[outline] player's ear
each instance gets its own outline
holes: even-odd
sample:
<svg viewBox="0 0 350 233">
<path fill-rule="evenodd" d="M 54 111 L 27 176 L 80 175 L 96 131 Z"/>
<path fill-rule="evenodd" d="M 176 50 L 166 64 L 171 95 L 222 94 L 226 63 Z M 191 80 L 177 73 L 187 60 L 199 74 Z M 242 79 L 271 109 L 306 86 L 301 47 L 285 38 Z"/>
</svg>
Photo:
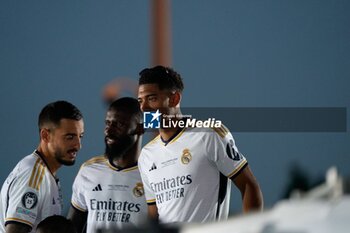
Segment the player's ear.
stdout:
<svg viewBox="0 0 350 233">
<path fill-rule="evenodd" d="M 182 97 L 180 92 L 176 91 L 175 92 L 171 94 L 169 101 L 169 107 L 175 107 L 180 103 L 181 99 L 181 97 Z"/>
<path fill-rule="evenodd" d="M 43 140 L 45 142 L 49 142 L 50 136 L 50 130 L 46 128 L 42 128 L 40 131 L 40 136 L 41 140 Z"/>
</svg>

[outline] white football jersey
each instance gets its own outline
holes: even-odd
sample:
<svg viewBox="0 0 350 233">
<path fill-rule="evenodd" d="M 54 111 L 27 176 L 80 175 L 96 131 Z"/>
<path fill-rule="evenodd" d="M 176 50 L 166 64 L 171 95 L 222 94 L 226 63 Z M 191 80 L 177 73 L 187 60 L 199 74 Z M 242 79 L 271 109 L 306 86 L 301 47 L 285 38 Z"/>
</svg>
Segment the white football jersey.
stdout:
<svg viewBox="0 0 350 233">
<path fill-rule="evenodd" d="M 73 186 L 73 191 L 71 203 L 77 209 L 84 212 L 88 211 L 87 228 L 87 233 L 95 233 L 99 229 L 123 229 L 127 227 L 139 226 L 147 221 L 147 205 L 139 171 L 137 166 L 132 167 L 125 169 L 118 169 L 111 165 L 105 156 L 97 156 L 84 163 L 80 169 L 75 179 Z"/>
<path fill-rule="evenodd" d="M 5 232 L 5 225 L 10 222 L 18 222 L 26 224 L 32 228 L 31 232 L 35 232 L 37 224 L 42 220 L 51 215 L 60 215 L 61 213 L 63 203 L 59 183 L 59 181 L 52 175 L 44 161 L 36 151 L 21 160 L 12 171 L 5 181 L 1 189 L 0 210 L 0 232 Z"/>
<path fill-rule="evenodd" d="M 181 131 L 168 142 L 163 142 L 160 136 L 157 137 L 143 148 L 139 160 L 139 167 L 145 188 L 146 197 L 148 204 L 156 204 L 158 209 L 159 216 L 159 220 L 164 223 L 181 222 L 203 222 L 227 219 L 228 215 L 231 186 L 231 182 L 229 179 L 238 174 L 247 164 L 247 162 L 243 155 L 239 153 L 231 133 L 224 127 L 213 130 L 211 129 L 186 128 Z"/>
</svg>

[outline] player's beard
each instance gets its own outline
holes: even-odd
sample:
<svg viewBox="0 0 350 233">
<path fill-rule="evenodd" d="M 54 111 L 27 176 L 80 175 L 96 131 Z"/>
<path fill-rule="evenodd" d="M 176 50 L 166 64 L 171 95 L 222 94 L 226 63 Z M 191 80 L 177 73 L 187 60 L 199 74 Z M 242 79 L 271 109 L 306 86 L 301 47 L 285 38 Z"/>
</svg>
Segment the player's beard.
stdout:
<svg viewBox="0 0 350 233">
<path fill-rule="evenodd" d="M 117 138 L 115 143 L 111 144 L 107 144 L 106 139 L 105 142 L 105 153 L 108 158 L 110 161 L 117 158 L 122 158 L 125 153 L 126 152 L 132 147 L 135 142 L 133 139 L 133 137 L 127 136 L 123 137 L 119 137 Z"/>
<path fill-rule="evenodd" d="M 61 164 L 67 166 L 71 166 L 75 164 L 75 159 L 73 160 L 65 160 L 64 157 L 64 152 L 61 150 L 57 150 L 54 155 L 55 155 L 55 157 L 56 161 L 57 161 Z M 77 152 L 77 150 L 73 149 L 69 150 L 68 149 L 67 153 L 73 152 Z"/>
</svg>

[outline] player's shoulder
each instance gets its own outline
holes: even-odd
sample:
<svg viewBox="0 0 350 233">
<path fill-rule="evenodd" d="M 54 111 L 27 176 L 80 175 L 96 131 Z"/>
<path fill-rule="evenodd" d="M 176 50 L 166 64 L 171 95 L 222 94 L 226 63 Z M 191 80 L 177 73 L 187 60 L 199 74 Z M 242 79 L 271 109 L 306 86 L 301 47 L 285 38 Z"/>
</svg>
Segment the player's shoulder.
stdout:
<svg viewBox="0 0 350 233">
<path fill-rule="evenodd" d="M 159 133 L 158 135 L 146 144 L 143 148 L 143 149 L 148 150 L 146 149 L 150 149 L 157 146 L 161 140 Z"/>
<path fill-rule="evenodd" d="M 139 156 L 138 161 L 139 166 L 143 164 L 143 161 L 147 160 L 151 157 L 152 157 L 156 154 L 155 151 L 157 151 L 160 149 L 161 141 L 160 135 L 157 136 L 146 144 L 147 145 L 143 146 L 141 152 Z"/>
<path fill-rule="evenodd" d="M 100 156 L 95 156 L 86 161 L 82 164 L 81 168 L 88 167 L 96 165 L 106 164 L 107 160 L 106 156 L 102 155 L 98 155 Z"/>
<path fill-rule="evenodd" d="M 221 138 L 225 138 L 226 136 L 231 134 L 229 129 L 223 124 L 222 124 L 218 127 L 201 128 L 197 127 L 190 127 L 186 129 L 185 134 L 189 135 L 190 133 L 190 137 L 207 137 L 218 136 Z"/>
<path fill-rule="evenodd" d="M 41 157 L 34 152 L 32 154 L 28 155 L 21 160 L 17 165 L 12 174 L 12 178 L 17 179 L 17 184 L 19 185 L 28 186 L 34 189 L 39 190 L 42 185 L 43 182 L 47 182 L 45 178 L 48 170 L 46 165 L 44 161 L 40 158 Z"/>
<path fill-rule="evenodd" d="M 231 134 L 229 129 L 223 124 L 222 123 L 220 127 L 214 127 L 210 128 L 210 129 L 222 138 L 225 138 L 226 136 Z"/>
<path fill-rule="evenodd" d="M 33 153 L 24 157 L 23 159 L 19 161 L 16 167 L 17 167 L 17 172 L 22 173 L 29 173 L 33 171 L 33 170 L 37 170 L 42 169 L 46 166 L 44 162 L 39 156 L 34 153 Z"/>
</svg>

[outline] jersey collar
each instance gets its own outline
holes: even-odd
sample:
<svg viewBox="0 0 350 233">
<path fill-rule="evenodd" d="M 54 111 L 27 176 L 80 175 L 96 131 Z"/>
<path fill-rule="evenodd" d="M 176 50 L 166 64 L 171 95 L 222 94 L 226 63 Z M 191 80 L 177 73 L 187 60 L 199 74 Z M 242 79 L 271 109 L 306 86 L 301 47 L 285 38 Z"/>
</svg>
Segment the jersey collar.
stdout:
<svg viewBox="0 0 350 233">
<path fill-rule="evenodd" d="M 173 136 L 168 139 L 170 140 L 164 140 L 160 135 L 160 138 L 162 142 L 164 145 L 165 146 L 169 145 L 168 144 L 173 142 L 177 140 L 182 134 L 186 129 L 187 128 L 179 128 Z"/>
<path fill-rule="evenodd" d="M 52 173 L 47 163 L 44 158 L 43 154 L 37 150 L 34 151 L 34 152 L 43 162 L 49 171 L 51 175 L 52 175 L 58 185 L 59 182 L 59 179 Z"/>
<path fill-rule="evenodd" d="M 113 170 L 118 171 L 128 171 L 136 169 L 138 164 L 137 165 L 137 161 L 135 164 L 133 164 L 130 166 L 123 168 L 116 165 L 110 161 L 106 155 L 104 156 L 106 157 L 108 166 Z"/>
</svg>

